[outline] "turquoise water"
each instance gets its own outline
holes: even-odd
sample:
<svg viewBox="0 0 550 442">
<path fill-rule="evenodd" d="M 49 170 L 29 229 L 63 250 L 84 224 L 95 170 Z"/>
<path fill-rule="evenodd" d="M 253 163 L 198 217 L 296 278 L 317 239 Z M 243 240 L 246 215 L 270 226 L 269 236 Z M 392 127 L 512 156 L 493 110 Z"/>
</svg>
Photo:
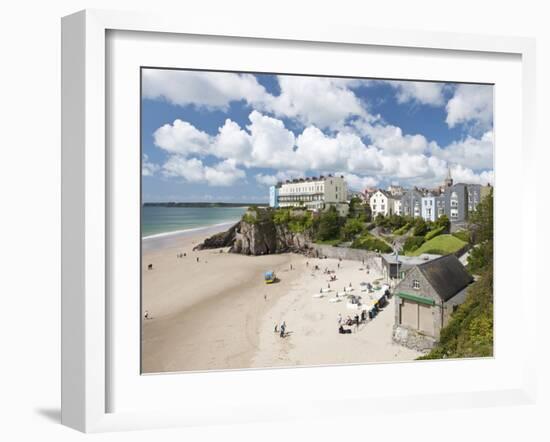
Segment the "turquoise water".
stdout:
<svg viewBox="0 0 550 442">
<path fill-rule="evenodd" d="M 142 237 L 157 235 L 215 225 L 239 220 L 246 210 L 246 207 L 228 207 L 196 208 L 164 207 L 146 206 L 142 208 Z"/>
</svg>

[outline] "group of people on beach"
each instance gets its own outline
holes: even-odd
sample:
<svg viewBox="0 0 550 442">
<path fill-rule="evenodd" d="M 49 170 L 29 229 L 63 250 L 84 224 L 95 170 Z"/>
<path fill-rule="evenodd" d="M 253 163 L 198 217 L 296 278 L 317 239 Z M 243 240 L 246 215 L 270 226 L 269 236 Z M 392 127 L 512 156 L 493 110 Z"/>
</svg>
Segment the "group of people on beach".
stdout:
<svg viewBox="0 0 550 442">
<path fill-rule="evenodd" d="M 355 331 L 357 332 L 360 324 L 366 321 L 367 315 L 366 310 L 361 311 L 361 315 L 357 314 L 352 318 L 349 314 L 344 321 L 340 312 L 338 315 L 338 332 L 341 334 L 348 334 L 352 333 L 352 329 L 346 329 L 343 325 L 351 327 L 355 325 Z"/>
</svg>

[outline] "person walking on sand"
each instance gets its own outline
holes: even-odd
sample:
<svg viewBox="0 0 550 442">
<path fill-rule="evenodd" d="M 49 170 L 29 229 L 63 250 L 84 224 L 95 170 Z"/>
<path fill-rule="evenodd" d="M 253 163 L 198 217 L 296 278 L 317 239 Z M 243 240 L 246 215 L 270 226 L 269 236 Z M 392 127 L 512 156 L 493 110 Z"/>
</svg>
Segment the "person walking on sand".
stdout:
<svg viewBox="0 0 550 442">
<path fill-rule="evenodd" d="M 197 264 L 199 262 L 199 258 L 197 255 L 196 260 Z"/>
<path fill-rule="evenodd" d="M 338 313 L 338 324 L 341 325 L 342 323 L 342 317 L 341 313 Z"/>
<path fill-rule="evenodd" d="M 286 329 L 286 324 L 284 320 L 281 324 L 280 329 L 280 337 L 283 338 L 284 338 Z"/>
</svg>

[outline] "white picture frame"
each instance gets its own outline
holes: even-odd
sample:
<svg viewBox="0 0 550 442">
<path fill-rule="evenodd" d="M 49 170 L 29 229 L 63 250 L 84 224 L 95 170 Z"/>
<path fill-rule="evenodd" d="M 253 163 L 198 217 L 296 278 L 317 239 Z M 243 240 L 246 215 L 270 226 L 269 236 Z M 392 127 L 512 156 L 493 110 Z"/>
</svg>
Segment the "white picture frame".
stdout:
<svg viewBox="0 0 550 442">
<path fill-rule="evenodd" d="M 298 27 L 249 23 L 212 23 L 196 17 L 187 21 L 174 17 L 148 14 L 87 10 L 62 18 L 62 345 L 62 423 L 84 432 L 257 421 L 261 420 L 333 415 L 337 406 L 342 414 L 361 414 L 405 411 L 414 404 L 415 409 L 433 409 L 499 405 L 505 403 L 533 403 L 535 391 L 534 340 L 525 339 L 525 351 L 521 353 L 522 374 L 508 385 L 487 390 L 480 389 L 451 394 L 434 392 L 417 396 L 398 395 L 378 396 L 376 401 L 342 395 L 302 401 L 308 406 L 289 406 L 284 412 L 264 404 L 240 403 L 237 397 L 231 405 L 234 413 L 210 413 L 200 407 L 192 414 L 182 406 L 182 411 L 131 411 L 109 411 L 108 396 L 112 386 L 109 381 L 110 349 L 108 340 L 110 317 L 108 298 L 110 231 L 107 227 L 110 209 L 106 122 L 109 117 L 106 75 L 107 51 L 106 36 L 109 31 L 155 32 L 164 35 L 186 35 L 269 40 L 326 44 L 375 46 L 381 48 L 426 49 L 440 51 L 464 51 L 476 54 L 509 54 L 521 57 L 521 145 L 518 149 L 525 168 L 534 160 L 535 58 L 535 41 L 527 38 L 383 30 L 319 24 Z M 530 278 L 522 288 L 522 299 L 536 303 L 535 281 Z M 536 191 L 522 193 L 524 207 L 536 207 Z M 534 245 L 524 240 L 519 250 L 522 257 L 534 255 Z M 535 336 L 535 323 L 524 323 L 524 337 Z M 522 218 L 521 236 L 525 234 L 526 214 Z M 530 186 L 527 175 L 522 185 Z M 528 272 L 525 264 L 520 272 Z M 355 366 L 355 372 L 363 369 Z"/>
</svg>

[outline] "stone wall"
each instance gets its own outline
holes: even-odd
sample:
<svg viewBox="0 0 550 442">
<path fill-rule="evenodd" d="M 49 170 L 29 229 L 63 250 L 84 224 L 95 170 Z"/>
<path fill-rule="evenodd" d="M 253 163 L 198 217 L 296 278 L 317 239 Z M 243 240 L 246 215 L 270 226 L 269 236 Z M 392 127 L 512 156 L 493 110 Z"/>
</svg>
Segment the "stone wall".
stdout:
<svg viewBox="0 0 550 442">
<path fill-rule="evenodd" d="M 378 253 L 370 251 L 345 247 L 338 247 L 326 245 L 312 244 L 310 246 L 313 256 L 347 260 L 360 261 L 364 260 L 366 265 L 368 265 L 376 272 L 382 273 L 382 258 Z"/>
<path fill-rule="evenodd" d="M 393 333 L 392 338 L 394 342 L 405 347 L 422 352 L 426 352 L 432 349 L 437 342 L 435 338 L 425 335 L 418 331 L 413 330 L 395 325 L 393 329 Z"/>
</svg>

